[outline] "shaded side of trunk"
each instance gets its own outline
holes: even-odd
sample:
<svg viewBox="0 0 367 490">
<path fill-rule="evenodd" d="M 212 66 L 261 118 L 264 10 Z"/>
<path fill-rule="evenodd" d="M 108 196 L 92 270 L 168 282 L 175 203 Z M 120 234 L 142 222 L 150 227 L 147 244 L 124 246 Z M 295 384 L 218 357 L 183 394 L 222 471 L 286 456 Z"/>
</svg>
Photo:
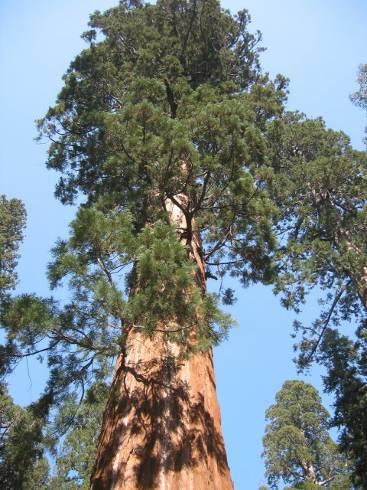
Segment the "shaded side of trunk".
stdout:
<svg viewBox="0 0 367 490">
<path fill-rule="evenodd" d="M 200 353 L 186 357 L 182 347 L 168 340 L 166 334 L 161 331 L 148 338 L 137 328 L 132 327 L 129 332 L 125 347 L 117 361 L 111 394 L 105 412 L 97 452 L 97 457 L 91 481 L 91 490 L 148 489 L 171 490 L 233 490 L 221 428 L 220 411 L 216 393 L 212 352 Z M 176 227 L 180 241 L 187 247 L 188 253 L 197 266 L 194 280 L 205 294 L 205 265 L 202 259 L 200 236 L 190 215 L 188 199 L 185 195 L 176 195 L 164 203 L 171 223 Z M 195 342 L 195 324 L 190 341 Z"/>
<path fill-rule="evenodd" d="M 158 333 L 151 340 L 132 330 L 127 341 L 127 354 L 118 358 L 112 392 L 106 408 L 95 468 L 91 481 L 91 489 L 156 489 L 167 490 L 176 489 L 199 490 L 203 489 L 224 490 L 233 488 L 230 476 L 221 429 L 220 413 L 216 394 L 212 352 L 198 354 L 186 359 L 180 358 L 177 345 L 168 342 Z"/>
</svg>

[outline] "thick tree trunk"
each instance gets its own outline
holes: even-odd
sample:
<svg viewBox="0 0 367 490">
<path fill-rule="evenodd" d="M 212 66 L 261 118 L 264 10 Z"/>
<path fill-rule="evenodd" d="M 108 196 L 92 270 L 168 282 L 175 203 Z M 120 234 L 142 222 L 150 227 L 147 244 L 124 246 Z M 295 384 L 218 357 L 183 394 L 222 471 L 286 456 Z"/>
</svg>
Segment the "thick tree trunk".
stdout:
<svg viewBox="0 0 367 490">
<path fill-rule="evenodd" d="M 221 429 L 220 413 L 216 394 L 212 352 L 197 354 L 185 359 L 180 356 L 178 346 L 166 341 L 161 333 L 148 340 L 143 334 L 132 330 L 127 341 L 126 353 L 118 358 L 111 395 L 106 408 L 94 472 L 91 482 L 91 489 L 124 489 L 199 490 L 203 489 L 224 490 L 233 488 L 230 476 Z"/>
<path fill-rule="evenodd" d="M 169 341 L 165 333 L 156 331 L 150 339 L 136 327 L 132 327 L 129 332 L 125 348 L 117 360 L 111 394 L 105 410 L 101 434 L 97 450 L 97 457 L 91 481 L 91 490 L 144 489 L 175 490 L 233 490 L 221 428 L 220 411 L 217 399 L 212 352 L 192 354 L 187 358 L 182 346 Z M 205 268 L 202 260 L 199 235 L 194 229 L 193 219 L 189 224 L 183 209 L 188 199 L 182 195 L 166 201 L 165 205 L 172 224 L 176 225 L 180 239 L 188 248 L 190 256 L 197 264 L 196 282 L 205 292 Z M 193 328 L 192 343 L 195 338 L 195 328 Z"/>
</svg>

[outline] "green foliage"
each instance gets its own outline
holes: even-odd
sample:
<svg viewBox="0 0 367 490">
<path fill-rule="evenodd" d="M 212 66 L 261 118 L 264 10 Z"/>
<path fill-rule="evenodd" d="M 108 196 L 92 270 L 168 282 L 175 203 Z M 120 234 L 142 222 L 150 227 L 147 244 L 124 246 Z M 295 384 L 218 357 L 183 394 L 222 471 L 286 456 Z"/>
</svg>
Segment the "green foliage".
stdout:
<svg viewBox="0 0 367 490">
<path fill-rule="evenodd" d="M 245 11 L 234 17 L 220 9 L 216 1 L 179 2 L 170 0 L 151 5 L 122 3 L 104 14 L 96 13 L 91 19 L 92 30 L 84 36 L 91 44 L 73 62 L 65 78 L 65 83 L 56 104 L 40 123 L 41 133 L 52 138 L 48 166 L 63 173 L 56 194 L 67 203 L 79 193 L 85 194 L 89 204 L 104 197 L 107 206 L 131 212 L 136 230 L 165 217 L 165 203 L 182 192 L 187 198 L 183 212 L 189 219 L 189 227 L 196 221 L 206 253 L 213 263 L 243 279 L 245 284 L 252 280 L 270 280 L 272 272 L 269 258 L 274 245 L 271 223 L 275 210 L 262 185 L 261 167 L 267 158 L 267 131 L 269 122 L 282 114 L 285 82 L 280 77 L 275 83 L 260 75 L 258 64 L 258 37 L 248 33 L 249 16 Z"/>
<path fill-rule="evenodd" d="M 275 172 L 272 183 L 274 194 L 281 210 L 281 218 L 278 228 L 283 241 L 277 254 L 278 272 L 276 283 L 276 292 L 282 292 L 284 305 L 299 312 L 309 292 L 313 290 L 317 293 L 321 307 L 320 316 L 310 325 L 303 325 L 299 320 L 295 322 L 299 355 L 298 364 L 301 369 L 307 368 L 312 361 L 316 360 L 327 367 L 327 375 L 324 379 L 326 390 L 335 395 L 336 415 L 332 423 L 342 429 L 341 447 L 356 464 L 354 471 L 356 484 L 366 484 L 364 467 L 366 432 L 355 425 L 356 415 L 363 410 L 364 396 L 362 386 L 365 382 L 365 323 L 367 303 L 366 263 L 367 243 L 367 213 L 366 202 L 367 154 L 352 149 L 348 137 L 342 133 L 328 130 L 322 120 L 309 120 L 300 115 L 287 115 L 286 122 L 274 125 L 273 139 L 275 152 L 273 159 Z M 338 334 L 336 328 L 347 322 L 352 322 L 358 326 L 354 339 Z M 285 155 L 282 168 L 276 167 L 278 153 Z"/>
<path fill-rule="evenodd" d="M 169 338 L 191 349 L 207 349 L 224 338 L 233 320 L 219 309 L 219 297 L 207 293 L 197 279 L 198 269 L 213 269 L 220 278 L 228 273 L 241 279 L 245 286 L 252 281 L 271 282 L 274 272 L 272 260 L 275 244 L 272 228 L 277 209 L 265 188 L 273 122 L 282 117 L 286 83 L 282 76 L 273 81 L 260 73 L 259 59 L 261 34 L 251 34 L 248 29 L 250 18 L 245 10 L 233 16 L 214 0 L 199 1 L 161 0 L 154 5 L 137 2 L 123 2 L 104 13 L 96 12 L 91 18 L 89 31 L 83 35 L 88 45 L 71 63 L 56 103 L 39 123 L 40 135 L 51 139 L 47 166 L 62 173 L 55 193 L 66 204 L 82 194 L 85 200 L 71 226 L 69 239 L 57 242 L 48 274 L 53 288 L 67 279 L 71 293 L 70 303 L 63 304 L 30 296 L 15 299 L 3 321 L 14 357 L 34 354 L 47 355 L 51 375 L 47 390 L 55 404 L 60 404 L 69 397 L 72 383 L 77 392 L 86 389 L 99 373 L 105 373 L 107 359 L 120 352 L 130 328 L 139 328 L 149 336 L 159 329 Z M 178 209 L 186 226 L 180 228 L 170 214 L 172 205 Z M 226 303 L 234 302 L 229 289 L 223 298 Z"/>
<path fill-rule="evenodd" d="M 365 153 L 353 151 L 346 136 L 326 129 L 322 121 L 301 121 L 288 126 L 282 151 L 286 151 L 289 156 L 289 162 L 285 171 L 279 172 L 276 183 L 281 189 L 278 198 L 283 200 L 284 218 L 279 228 L 286 237 L 285 244 L 278 253 L 279 271 L 276 290 L 284 293 L 283 301 L 285 306 L 294 308 L 298 311 L 309 290 L 318 286 L 326 292 L 320 300 L 324 310 L 311 327 L 296 323 L 296 328 L 301 334 L 299 363 L 303 368 L 315 357 L 322 336 L 329 326 L 353 318 L 359 319 L 365 315 L 366 295 L 364 274 L 366 243 L 366 190 L 365 185 L 367 162 Z"/>
<path fill-rule="evenodd" d="M 322 487 L 330 490 L 351 490 L 357 487 L 352 486 L 350 476 L 346 475 L 338 475 L 329 482 Z M 291 487 L 285 487 L 285 490 L 320 490 L 320 485 L 318 484 L 307 482 L 303 482 Z"/>
<path fill-rule="evenodd" d="M 137 288 L 130 297 L 127 305 L 128 313 L 128 320 L 142 325 L 147 333 L 153 332 L 158 326 L 169 334 L 171 331 L 170 337 L 177 341 L 184 341 L 195 328 L 199 348 L 208 348 L 211 344 L 219 341 L 233 322 L 228 315 L 221 314 L 214 296 L 207 294 L 203 296 L 201 288 L 193 281 L 195 270 L 194 264 L 188 257 L 187 251 L 178 240 L 177 233 L 173 227 L 158 221 L 153 228 L 146 227 L 137 239 L 136 262 L 135 271 Z"/>
<path fill-rule="evenodd" d="M 340 443 L 343 450 L 353 463 L 353 481 L 358 488 L 364 488 L 367 484 L 367 480 L 365 468 L 367 429 L 365 418 L 361 416 L 367 408 L 367 398 L 365 390 L 366 382 L 366 360 L 367 348 L 366 341 L 367 337 L 365 323 L 358 328 L 356 338 L 352 339 L 342 334 L 335 329 L 328 329 L 320 343 L 319 361 L 327 367 L 327 374 L 324 379 L 325 391 L 335 394 L 335 415 L 333 419 L 333 424 L 340 428 Z"/>
<path fill-rule="evenodd" d="M 50 482 L 50 487 L 62 490 L 89 489 L 89 481 L 95 459 L 96 446 L 101 426 L 103 412 L 105 407 L 109 390 L 109 386 L 102 382 L 95 382 L 87 392 L 85 397 L 80 404 L 73 395 L 68 399 L 59 410 L 56 420 L 49 430 L 54 433 L 62 433 L 67 428 L 72 427 L 61 444 L 57 444 L 56 463 L 56 473 Z"/>
<path fill-rule="evenodd" d="M 38 488 L 43 489 L 47 489 L 48 470 L 49 470 L 47 461 L 43 456 L 43 439 L 42 428 L 44 420 L 40 413 L 38 404 L 34 404 L 27 408 L 23 408 L 14 404 L 4 385 L 0 385 L 0 476 L 1 488 L 5 490 L 11 490 L 16 489 L 23 490 L 34 489 Z"/>
<path fill-rule="evenodd" d="M 290 487 L 286 487 L 286 490 L 296 490 L 300 489 L 303 490 L 316 490 L 320 489 L 320 485 L 310 482 L 302 482 L 304 483 L 297 484 L 294 486 Z"/>
<path fill-rule="evenodd" d="M 50 330 L 53 326 L 53 322 L 52 301 L 38 298 L 34 295 L 24 294 L 16 297 L 9 301 L 8 306 L 1 319 L 3 324 L 7 328 L 8 338 L 12 342 L 15 338 L 19 343 L 19 347 L 25 349 L 34 347 L 38 343 L 44 332 Z"/>
<path fill-rule="evenodd" d="M 250 18 L 246 10 L 234 17 L 220 9 L 216 0 L 188 2 L 165 0 L 154 5 L 122 2 L 119 6 L 102 14 L 98 12 L 91 17 L 91 30 L 83 36 L 91 45 L 75 59 L 65 77 L 65 84 L 56 104 L 41 123 L 44 131 L 52 136 L 59 127 L 62 131 L 60 140 L 51 145 L 49 165 L 60 170 L 70 166 L 71 174 L 65 175 L 58 188 L 59 195 L 65 200 L 70 199 L 79 189 L 89 194 L 95 189 L 108 186 L 109 192 L 131 193 L 128 199 L 139 197 L 136 191 L 151 187 L 151 183 L 144 178 L 144 162 L 150 174 L 153 161 L 160 166 L 165 163 L 162 156 L 172 150 L 172 166 L 187 144 L 185 131 L 180 135 L 177 130 L 186 126 L 172 120 L 171 115 L 180 119 L 179 112 L 188 108 L 197 88 L 199 97 L 214 101 L 223 92 L 237 93 L 247 88 L 259 77 L 257 45 L 261 37 L 251 35 L 247 29 Z M 117 178 L 120 173 L 124 189 L 116 189 Z M 128 191 L 127 182 L 135 182 L 137 189 L 131 184 Z M 125 167 L 129 161 L 131 169 Z M 139 192 L 142 199 L 145 193 Z"/>
<path fill-rule="evenodd" d="M 25 223 L 26 213 L 22 202 L 17 199 L 7 199 L 4 195 L 0 195 L 0 301 L 3 301 L 5 293 L 10 289 L 14 288 L 17 278 L 15 270 L 17 263 L 19 245 L 23 237 L 23 230 Z"/>
<path fill-rule="evenodd" d="M 292 485 L 292 488 L 301 488 L 310 489 L 319 486 L 330 479 L 333 479 L 340 474 L 347 474 L 348 465 L 345 459 L 340 455 L 338 447 L 332 440 L 328 432 L 329 422 L 329 414 L 323 406 L 319 395 L 314 387 L 301 381 L 286 381 L 276 396 L 276 403 L 269 408 L 266 413 L 267 424 L 264 439 L 264 453 L 266 470 L 268 481 L 272 488 L 277 488 L 279 480 Z"/>
<path fill-rule="evenodd" d="M 322 120 L 308 120 L 300 116 L 289 116 L 287 123 L 283 126 L 280 139 L 277 128 L 277 152 L 281 151 L 286 157 L 283 162 L 284 167 L 276 172 L 273 182 L 274 192 L 282 210 L 282 218 L 279 223 L 279 231 L 285 239 L 278 253 L 279 273 L 277 291 L 285 292 L 284 301 L 286 307 L 296 307 L 304 301 L 307 290 L 317 284 L 326 290 L 338 291 L 342 284 L 348 299 L 344 303 L 350 312 L 355 304 L 352 294 L 356 299 L 360 292 L 365 245 L 366 218 L 365 203 L 367 197 L 365 184 L 367 165 L 366 153 L 354 151 L 350 146 L 348 137 L 341 133 L 326 129 Z M 349 284 L 351 276 L 354 281 Z M 345 309 L 344 314 L 349 315 Z"/>
<path fill-rule="evenodd" d="M 187 251 L 179 241 L 176 230 L 162 221 L 158 221 L 152 226 L 147 226 L 138 234 L 134 233 L 131 223 L 131 215 L 117 211 L 104 214 L 94 207 L 81 209 L 72 225 L 72 234 L 68 242 L 62 242 L 54 251 L 55 260 L 50 267 L 50 277 L 54 286 L 64 277 L 69 275 L 71 287 L 77 288 L 76 295 L 84 287 L 93 304 L 100 303 L 111 324 L 123 329 L 117 340 L 124 340 L 120 336 L 132 327 L 142 329 L 148 336 L 158 329 L 165 331 L 173 340 L 184 342 L 194 326 L 198 324 L 197 336 L 201 347 L 220 340 L 232 322 L 229 316 L 220 313 L 215 298 L 207 293 L 204 297 L 201 290 L 194 282 L 194 263 L 189 259 Z M 128 297 L 117 287 L 122 281 L 122 270 L 127 269 Z"/>
<path fill-rule="evenodd" d="M 133 293 L 129 302 L 129 314 L 132 321 L 146 326 L 147 331 L 152 331 L 160 323 L 166 323 L 168 327 L 169 322 L 178 323 L 182 329 L 190 328 L 195 320 L 201 299 L 201 290 L 193 284 L 194 270 L 194 264 L 188 260 L 187 252 L 178 240 L 177 231 L 170 226 L 158 221 L 154 227 L 146 227 L 138 238 L 138 246 L 136 252 L 136 268 L 134 272 L 136 276 L 137 291 Z"/>
<path fill-rule="evenodd" d="M 9 290 L 13 289 L 16 284 L 17 276 L 15 269 L 17 264 L 18 254 L 18 249 L 23 236 L 23 230 L 25 223 L 26 213 L 22 202 L 16 199 L 7 199 L 3 194 L 0 197 L 0 325 L 2 325 L 2 318 L 8 309 L 10 297 Z M 10 341 L 4 345 L 0 345 L 0 380 L 11 371 L 11 364 L 10 360 L 14 353 L 15 348 Z"/>
</svg>

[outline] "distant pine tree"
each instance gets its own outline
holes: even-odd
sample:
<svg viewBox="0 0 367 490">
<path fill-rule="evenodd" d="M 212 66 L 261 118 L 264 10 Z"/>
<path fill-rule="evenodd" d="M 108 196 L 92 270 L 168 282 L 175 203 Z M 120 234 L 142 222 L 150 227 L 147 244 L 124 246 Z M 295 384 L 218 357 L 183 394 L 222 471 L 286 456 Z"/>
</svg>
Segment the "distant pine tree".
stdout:
<svg viewBox="0 0 367 490">
<path fill-rule="evenodd" d="M 315 490 L 320 487 L 338 490 L 348 490 L 353 488 L 349 476 L 347 460 L 341 455 L 337 446 L 331 438 L 328 431 L 329 423 L 329 414 L 323 406 L 319 395 L 313 386 L 302 381 L 286 381 L 276 396 L 276 403 L 269 408 L 266 413 L 267 426 L 265 435 L 263 440 L 265 464 L 268 481 L 272 488 L 277 488 L 280 480 L 287 484 L 292 484 L 292 489 Z"/>
</svg>

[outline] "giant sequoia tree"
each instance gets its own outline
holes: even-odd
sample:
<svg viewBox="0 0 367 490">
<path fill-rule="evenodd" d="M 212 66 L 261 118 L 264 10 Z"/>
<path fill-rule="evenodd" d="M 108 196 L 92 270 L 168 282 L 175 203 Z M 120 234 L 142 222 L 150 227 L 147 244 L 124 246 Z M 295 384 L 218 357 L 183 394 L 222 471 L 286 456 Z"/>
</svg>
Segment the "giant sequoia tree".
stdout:
<svg viewBox="0 0 367 490">
<path fill-rule="evenodd" d="M 107 399 L 91 482 L 91 488 L 165 488 L 226 489 L 232 486 L 220 424 L 211 348 L 224 338 L 233 320 L 220 310 L 220 297 L 207 292 L 207 278 L 235 276 L 245 285 L 255 281 L 275 282 L 286 306 L 299 310 L 310 288 L 325 292 L 322 315 L 311 325 L 296 324 L 301 334 L 301 366 L 306 366 L 315 358 L 327 366 L 326 388 L 336 394 L 335 424 L 343 428 L 342 445 L 355 462 L 355 482 L 366 487 L 365 467 L 367 428 L 360 415 L 366 407 L 366 310 L 367 306 L 366 219 L 366 153 L 353 151 L 345 134 L 328 130 L 322 121 L 284 112 L 286 81 L 279 76 L 274 82 L 261 73 L 258 56 L 260 35 L 249 34 L 246 10 L 233 17 L 213 0 L 160 0 L 154 5 L 130 0 L 102 14 L 97 12 L 91 17 L 90 28 L 83 36 L 88 45 L 71 64 L 56 102 L 39 124 L 40 136 L 51 140 L 47 166 L 61 173 L 55 194 L 64 204 L 79 202 L 77 215 L 70 227 L 70 236 L 56 244 L 48 273 L 52 288 L 67 282 L 71 293 L 67 304 L 26 294 L 11 299 L 7 291 L 14 283 L 14 268 L 21 227 L 8 223 L 15 236 L 10 241 L 0 228 L 0 245 L 5 247 L 0 268 L 1 325 L 6 329 L 8 341 L 1 351 L 4 373 L 26 355 L 46 356 L 51 374 L 46 391 L 32 411 L 41 425 L 49 415 L 56 416 L 48 435 L 56 439 L 69 430 L 53 484 L 73 488 L 84 484 L 91 467 L 97 422 L 90 415 Z M 359 322 L 355 340 L 342 336 L 335 327 L 352 318 Z M 43 461 L 33 450 L 42 434 L 39 424 L 34 433 L 30 429 L 29 461 Z M 364 107 L 364 77 L 355 100 Z M 229 288 L 221 299 L 229 304 L 233 297 Z M 110 362 L 117 361 L 113 373 Z"/>
<path fill-rule="evenodd" d="M 218 297 L 207 293 L 207 277 L 229 273 L 247 284 L 252 281 L 270 282 L 273 274 L 271 259 L 274 242 L 271 226 L 275 209 L 263 185 L 267 176 L 269 129 L 282 113 L 285 82 L 280 78 L 273 82 L 260 73 L 258 58 L 260 36 L 248 33 L 249 16 L 245 10 L 233 17 L 213 0 L 159 0 L 156 5 L 125 1 L 103 14 L 97 12 L 91 17 L 90 30 L 83 35 L 89 46 L 75 58 L 64 78 L 64 85 L 55 104 L 40 123 L 40 132 L 51 140 L 47 166 L 62 173 L 55 193 L 66 204 L 81 196 L 83 202 L 71 227 L 70 238 L 56 245 L 49 275 L 53 286 L 68 279 L 72 293 L 70 302 L 63 306 L 31 296 L 17 297 L 2 320 L 19 352 L 47 354 L 52 373 L 47 389 L 48 402 L 56 406 L 66 402 L 73 389 L 81 396 L 95 379 L 105 376 L 109 358 L 117 356 L 111 391 L 106 406 L 91 483 L 91 488 L 189 488 L 226 489 L 232 486 L 220 424 L 220 415 L 216 396 L 211 347 L 222 339 L 232 320 L 219 310 Z M 228 290 L 225 301 L 232 299 Z"/>
</svg>

